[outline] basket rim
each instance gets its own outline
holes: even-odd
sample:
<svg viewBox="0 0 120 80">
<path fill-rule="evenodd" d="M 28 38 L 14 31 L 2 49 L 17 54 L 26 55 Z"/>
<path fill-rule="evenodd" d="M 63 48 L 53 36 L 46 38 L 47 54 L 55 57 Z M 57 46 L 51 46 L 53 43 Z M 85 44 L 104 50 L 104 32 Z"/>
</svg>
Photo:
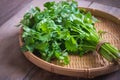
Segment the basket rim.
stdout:
<svg viewBox="0 0 120 80">
<path fill-rule="evenodd" d="M 69 68 L 57 65 L 54 64 L 46 61 L 34 55 L 32 52 L 28 51 L 23 53 L 25 54 L 24 55 L 28 54 L 28 53 L 32 56 L 38 60 L 39 60 L 44 63 L 52 66 L 52 67 L 61 68 L 62 69 L 75 71 L 79 72 L 79 70 L 82 71 L 86 70 L 84 69 L 79 69 Z M 108 65 L 100 67 L 91 68 L 87 68 L 85 69 L 91 71 L 102 70 L 109 68 L 107 67 L 112 67 L 116 65 L 112 64 L 109 64 L 111 65 Z"/>
</svg>

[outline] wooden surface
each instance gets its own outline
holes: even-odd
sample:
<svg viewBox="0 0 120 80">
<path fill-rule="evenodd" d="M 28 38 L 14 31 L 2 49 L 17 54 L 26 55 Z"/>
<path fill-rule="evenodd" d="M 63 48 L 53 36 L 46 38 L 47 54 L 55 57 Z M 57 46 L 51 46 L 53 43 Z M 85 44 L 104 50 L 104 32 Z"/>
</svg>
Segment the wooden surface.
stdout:
<svg viewBox="0 0 120 80">
<path fill-rule="evenodd" d="M 11 17 L 20 10 L 26 5 L 33 0 L 0 0 L 0 25 L 1 25 Z"/>
<path fill-rule="evenodd" d="M 111 6 L 113 7 L 117 7 L 120 8 L 120 0 L 86 0 L 84 1 L 89 1 L 98 3 Z"/>
<path fill-rule="evenodd" d="M 44 2 L 49 1 L 47 0 L 33 0 L 35 1 L 29 0 L 1 0 L 0 3 L 0 40 L 0 80 L 88 80 L 90 79 L 83 79 L 76 77 L 70 77 L 56 74 L 52 73 L 51 73 L 40 68 L 39 68 L 27 60 L 24 56 L 20 50 L 19 44 L 18 41 L 18 36 L 19 28 L 17 27 L 15 27 L 19 22 L 23 15 L 27 10 L 29 10 L 31 5 L 34 6 L 38 5 L 39 6 L 42 8 L 44 7 L 42 6 Z M 102 10 L 111 14 L 112 14 L 117 17 L 120 18 L 120 12 L 119 5 L 120 5 L 119 1 L 115 0 L 112 3 L 112 0 L 105 0 L 109 2 L 107 3 L 98 2 L 97 0 L 79 0 L 79 6 L 86 7 L 95 8 L 101 10 Z M 90 80 L 118 80 L 120 79 L 120 70 L 113 73 L 110 73 L 110 74 L 94 78 Z M 98 4 L 101 3 L 103 4 Z M 103 2 L 105 2 L 104 0 Z"/>
</svg>

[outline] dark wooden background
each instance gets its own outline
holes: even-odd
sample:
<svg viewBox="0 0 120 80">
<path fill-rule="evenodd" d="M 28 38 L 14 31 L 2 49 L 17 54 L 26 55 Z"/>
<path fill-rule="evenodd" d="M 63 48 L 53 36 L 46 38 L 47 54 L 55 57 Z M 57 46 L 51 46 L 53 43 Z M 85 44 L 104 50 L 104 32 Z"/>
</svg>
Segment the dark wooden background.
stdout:
<svg viewBox="0 0 120 80">
<path fill-rule="evenodd" d="M 19 21 L 23 15 L 27 10 L 29 10 L 31 5 L 37 5 L 41 7 L 42 7 L 43 3 L 49 0 L 33 0 L 35 1 L 29 0 L 0 0 L 0 80 L 120 80 L 120 70 L 106 75 L 97 77 L 92 79 L 86 79 L 75 77 L 70 77 L 56 74 L 52 73 L 51 73 L 40 68 L 39 68 L 27 60 L 24 56 L 20 51 L 20 49 L 18 39 L 18 34 L 19 28 L 16 28 L 15 25 L 17 25 Z M 118 0 L 78 0 L 79 4 L 79 6 L 85 7 L 96 8 L 110 13 L 114 15 L 115 16 L 120 18 L 120 1 Z"/>
</svg>

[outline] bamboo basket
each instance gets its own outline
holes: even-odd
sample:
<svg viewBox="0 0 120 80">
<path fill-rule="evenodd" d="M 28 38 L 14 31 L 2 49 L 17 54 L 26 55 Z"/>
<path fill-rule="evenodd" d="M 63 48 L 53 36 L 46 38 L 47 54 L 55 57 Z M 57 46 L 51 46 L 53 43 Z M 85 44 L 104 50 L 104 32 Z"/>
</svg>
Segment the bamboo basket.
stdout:
<svg viewBox="0 0 120 80">
<path fill-rule="evenodd" d="M 43 60 L 38 57 L 32 53 L 28 51 L 29 52 L 24 52 L 25 57 L 30 61 L 39 67 L 51 72 L 63 75 L 79 77 L 86 78 L 92 78 L 98 76 L 107 74 L 115 71 L 119 69 L 120 67 L 120 65 L 118 64 L 114 64 L 109 62 L 102 57 L 97 53 L 96 52 L 92 53 L 86 54 L 82 57 L 81 57 L 74 55 L 69 55 L 70 60 L 70 64 L 63 66 L 58 65 L 55 61 L 53 61 L 50 63 Z M 109 42 L 115 46 L 120 49 L 120 44 L 119 46 L 120 38 L 120 19 L 117 18 L 109 14 L 98 10 L 88 8 L 84 8 L 88 11 L 89 11 L 101 21 L 95 24 L 97 30 L 101 30 L 112 33 L 110 34 L 106 34 L 103 36 L 104 40 Z M 23 44 L 21 34 L 22 34 L 22 30 L 20 30 L 19 41 L 21 47 Z"/>
</svg>

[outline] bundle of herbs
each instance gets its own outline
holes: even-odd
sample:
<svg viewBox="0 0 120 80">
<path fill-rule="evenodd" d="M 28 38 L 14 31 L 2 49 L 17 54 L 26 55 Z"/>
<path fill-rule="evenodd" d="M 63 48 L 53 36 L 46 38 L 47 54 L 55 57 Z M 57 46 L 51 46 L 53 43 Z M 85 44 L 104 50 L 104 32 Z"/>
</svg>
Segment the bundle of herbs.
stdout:
<svg viewBox="0 0 120 80">
<path fill-rule="evenodd" d="M 72 0 L 73 1 L 60 1 L 59 3 L 53 2 L 46 2 L 44 5 L 45 9 L 41 11 L 39 7 L 32 8 L 29 12 L 26 13 L 20 23 L 20 26 L 21 24 L 23 30 L 22 37 L 24 44 L 22 47 L 22 50 L 25 51 L 29 51 L 40 56 L 40 58 L 41 58 L 49 62 L 54 59 L 55 59 L 65 64 L 68 64 L 69 62 L 68 54 L 77 54 L 80 56 L 81 56 L 90 51 L 95 51 L 97 47 L 101 40 L 98 33 L 95 28 L 94 24 L 98 21 L 95 17 L 91 15 L 91 13 L 86 11 L 83 9 L 79 9 L 76 1 Z M 120 58 L 120 54 L 118 49 L 113 46 L 109 43 L 105 43 L 101 45 L 98 51 L 98 53 L 108 60 L 109 61 L 115 61 Z"/>
</svg>

